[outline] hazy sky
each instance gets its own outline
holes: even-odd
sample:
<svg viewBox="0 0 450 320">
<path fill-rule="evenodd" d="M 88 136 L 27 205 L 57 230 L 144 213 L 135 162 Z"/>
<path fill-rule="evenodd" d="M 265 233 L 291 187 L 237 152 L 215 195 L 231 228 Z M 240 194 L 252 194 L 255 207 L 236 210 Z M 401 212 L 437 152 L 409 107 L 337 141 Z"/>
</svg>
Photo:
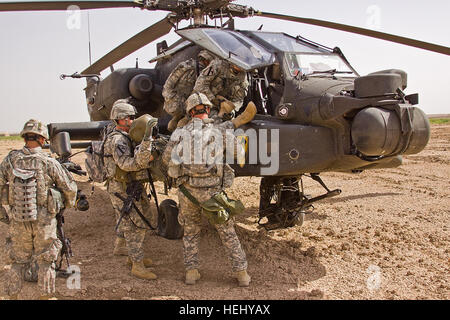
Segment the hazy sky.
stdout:
<svg viewBox="0 0 450 320">
<path fill-rule="evenodd" d="M 0 131 L 19 132 L 26 120 L 36 118 L 48 123 L 55 122 L 89 121 L 84 93 L 85 81 L 81 79 L 58 80 L 60 74 L 81 71 L 89 64 L 87 11 L 81 11 L 79 26 L 73 12 L 0 12 L 0 80 L 1 106 Z M 296 23 L 263 18 L 236 19 L 236 28 L 249 30 L 256 29 L 263 23 L 263 30 L 284 32 L 294 36 L 299 35 L 330 47 L 339 46 L 351 64 L 361 75 L 385 69 L 393 68 L 405 70 L 408 74 L 407 94 L 418 92 L 420 96 L 420 107 L 427 113 L 450 113 L 448 94 L 450 90 L 450 57 L 384 41 L 339 31 Z M 240 0 L 236 2 L 248 5 L 260 10 L 332 21 L 367 28 L 375 28 L 380 31 L 444 45 L 450 47 L 450 0 L 413 1 L 401 0 L 394 1 L 382 0 L 343 0 L 339 1 L 323 0 L 308 1 L 290 0 Z M 93 61 L 97 60 L 110 50 L 140 31 L 164 17 L 166 13 L 136 9 L 105 9 L 89 11 L 92 52 Z M 137 57 L 141 67 L 152 67 L 148 62 L 156 53 L 156 41 L 137 51 L 116 64 L 114 68 L 133 67 Z M 163 38 L 170 44 L 179 38 L 173 33 Z"/>
</svg>

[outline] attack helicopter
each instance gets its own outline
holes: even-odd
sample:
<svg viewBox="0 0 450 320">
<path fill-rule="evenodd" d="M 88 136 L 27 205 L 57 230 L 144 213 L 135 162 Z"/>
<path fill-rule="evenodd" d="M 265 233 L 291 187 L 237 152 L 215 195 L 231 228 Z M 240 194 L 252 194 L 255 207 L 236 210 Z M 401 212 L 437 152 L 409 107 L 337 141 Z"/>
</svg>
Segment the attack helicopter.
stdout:
<svg viewBox="0 0 450 320">
<path fill-rule="evenodd" d="M 49 129 L 53 144 L 61 144 L 59 133 L 67 132 L 71 141 L 98 139 L 101 130 L 107 125 L 112 104 L 118 99 L 129 97 L 140 115 L 147 113 L 159 118 L 160 131 L 164 133 L 170 117 L 163 111 L 162 87 L 170 73 L 178 63 L 194 57 L 201 49 L 205 49 L 247 71 L 250 85 L 246 101 L 252 101 L 258 106 L 258 113 L 254 120 L 243 128 L 243 133 L 255 132 L 256 136 L 249 143 L 245 166 L 234 165 L 236 176 L 261 176 L 260 216 L 282 227 L 300 223 L 313 202 L 340 194 L 340 189 L 330 190 L 320 178 L 319 173 L 328 171 L 359 172 L 364 170 L 396 167 L 402 164 L 402 155 L 419 153 L 426 146 L 430 135 L 429 121 L 423 111 L 417 107 L 419 94 L 405 94 L 407 75 L 405 71 L 394 69 L 378 71 L 361 77 L 339 48 L 329 48 L 301 37 L 278 32 L 236 30 L 234 26 L 235 18 L 250 18 L 254 16 L 304 23 L 386 40 L 443 54 L 450 55 L 450 48 L 381 32 L 315 19 L 296 17 L 261 11 L 225 0 L 145 0 L 141 1 L 56 1 L 0 3 L 0 11 L 39 10 L 64 10 L 71 4 L 83 9 L 134 7 L 150 11 L 168 11 L 167 16 L 120 45 L 81 72 L 61 77 L 86 78 L 85 96 L 91 123 L 51 123 Z M 149 61 L 156 62 L 155 68 L 149 69 L 134 67 L 114 70 L 106 78 L 101 78 L 101 72 L 129 54 L 169 33 L 173 29 L 181 38 L 169 47 L 165 41 L 157 43 L 157 56 Z M 307 196 L 298 182 L 306 175 L 323 185 L 325 193 L 315 197 Z M 257 147 L 264 147 L 268 155 L 277 154 L 277 170 L 272 172 L 264 156 L 251 159 Z M 179 23 L 184 20 L 191 22 L 188 27 L 180 28 Z M 72 147 L 82 146 L 73 142 Z"/>
</svg>

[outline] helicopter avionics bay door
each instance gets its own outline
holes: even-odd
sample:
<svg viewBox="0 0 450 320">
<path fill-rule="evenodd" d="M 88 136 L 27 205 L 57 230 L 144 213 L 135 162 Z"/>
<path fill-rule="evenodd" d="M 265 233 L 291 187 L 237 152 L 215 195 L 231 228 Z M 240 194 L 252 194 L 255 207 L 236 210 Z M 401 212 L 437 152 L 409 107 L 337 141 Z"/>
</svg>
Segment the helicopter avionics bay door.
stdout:
<svg viewBox="0 0 450 320">
<path fill-rule="evenodd" d="M 255 41 L 236 31 L 230 30 L 207 28 L 198 28 L 194 29 L 187 29 L 175 31 L 182 37 L 213 53 L 219 57 L 224 59 L 234 64 L 247 71 L 271 65 L 275 62 L 275 56 Z"/>
</svg>

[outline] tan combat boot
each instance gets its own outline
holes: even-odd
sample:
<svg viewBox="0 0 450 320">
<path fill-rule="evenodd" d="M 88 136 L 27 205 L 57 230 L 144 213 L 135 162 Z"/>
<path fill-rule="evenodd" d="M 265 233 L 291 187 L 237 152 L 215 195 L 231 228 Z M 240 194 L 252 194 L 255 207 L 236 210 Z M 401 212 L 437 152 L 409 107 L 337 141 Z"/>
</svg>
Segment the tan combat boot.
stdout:
<svg viewBox="0 0 450 320">
<path fill-rule="evenodd" d="M 151 258 L 145 258 L 145 256 L 143 259 L 143 263 L 146 268 L 152 266 L 153 264 L 153 262 Z M 127 260 L 127 264 L 131 269 L 132 265 L 132 261 L 130 257 L 128 257 Z"/>
<path fill-rule="evenodd" d="M 185 284 L 192 285 L 194 285 L 201 277 L 200 273 L 199 273 L 198 269 L 189 269 L 188 271 L 187 269 L 186 275 Z"/>
<path fill-rule="evenodd" d="M 126 240 L 123 238 L 121 238 L 117 237 L 115 241 L 115 245 L 113 253 L 116 256 L 127 256 L 128 254 L 128 250 L 126 246 Z"/>
<path fill-rule="evenodd" d="M 138 278 L 148 280 L 153 280 L 157 279 L 157 275 L 152 272 L 151 271 L 146 269 L 144 265 L 144 263 L 141 259 L 141 261 L 132 263 L 131 275 L 132 275 Z"/>
<path fill-rule="evenodd" d="M 183 118 L 183 114 L 175 114 L 169 122 L 168 125 L 168 129 L 171 133 L 172 132 L 177 128 L 177 125 L 180 119 Z"/>
<path fill-rule="evenodd" d="M 251 278 L 248 274 L 246 269 L 244 269 L 244 270 L 236 272 L 235 273 L 234 275 L 235 277 L 238 281 L 240 287 L 248 287 L 250 283 L 251 279 Z"/>
<path fill-rule="evenodd" d="M 256 105 L 252 102 L 250 101 L 247 106 L 243 113 L 239 115 L 239 116 L 232 120 L 231 120 L 235 128 L 238 128 L 243 125 L 251 121 L 255 116 L 257 112 L 257 110 Z"/>
</svg>

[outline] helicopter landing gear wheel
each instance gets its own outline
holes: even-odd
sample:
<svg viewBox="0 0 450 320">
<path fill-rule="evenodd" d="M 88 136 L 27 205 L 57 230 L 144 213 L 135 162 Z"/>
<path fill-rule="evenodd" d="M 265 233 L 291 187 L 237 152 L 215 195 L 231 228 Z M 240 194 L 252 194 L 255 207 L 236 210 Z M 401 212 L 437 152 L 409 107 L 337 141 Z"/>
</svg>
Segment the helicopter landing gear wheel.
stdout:
<svg viewBox="0 0 450 320">
<path fill-rule="evenodd" d="M 305 213 L 302 210 L 302 195 L 299 190 L 299 180 L 295 177 L 282 178 L 276 177 L 265 177 L 261 179 L 260 192 L 260 209 L 259 214 L 260 218 L 258 223 L 268 229 L 273 229 L 297 226 L 303 225 Z M 267 223 L 260 223 L 263 218 L 267 218 Z M 276 201 L 276 204 L 271 203 L 272 199 Z"/>
</svg>

